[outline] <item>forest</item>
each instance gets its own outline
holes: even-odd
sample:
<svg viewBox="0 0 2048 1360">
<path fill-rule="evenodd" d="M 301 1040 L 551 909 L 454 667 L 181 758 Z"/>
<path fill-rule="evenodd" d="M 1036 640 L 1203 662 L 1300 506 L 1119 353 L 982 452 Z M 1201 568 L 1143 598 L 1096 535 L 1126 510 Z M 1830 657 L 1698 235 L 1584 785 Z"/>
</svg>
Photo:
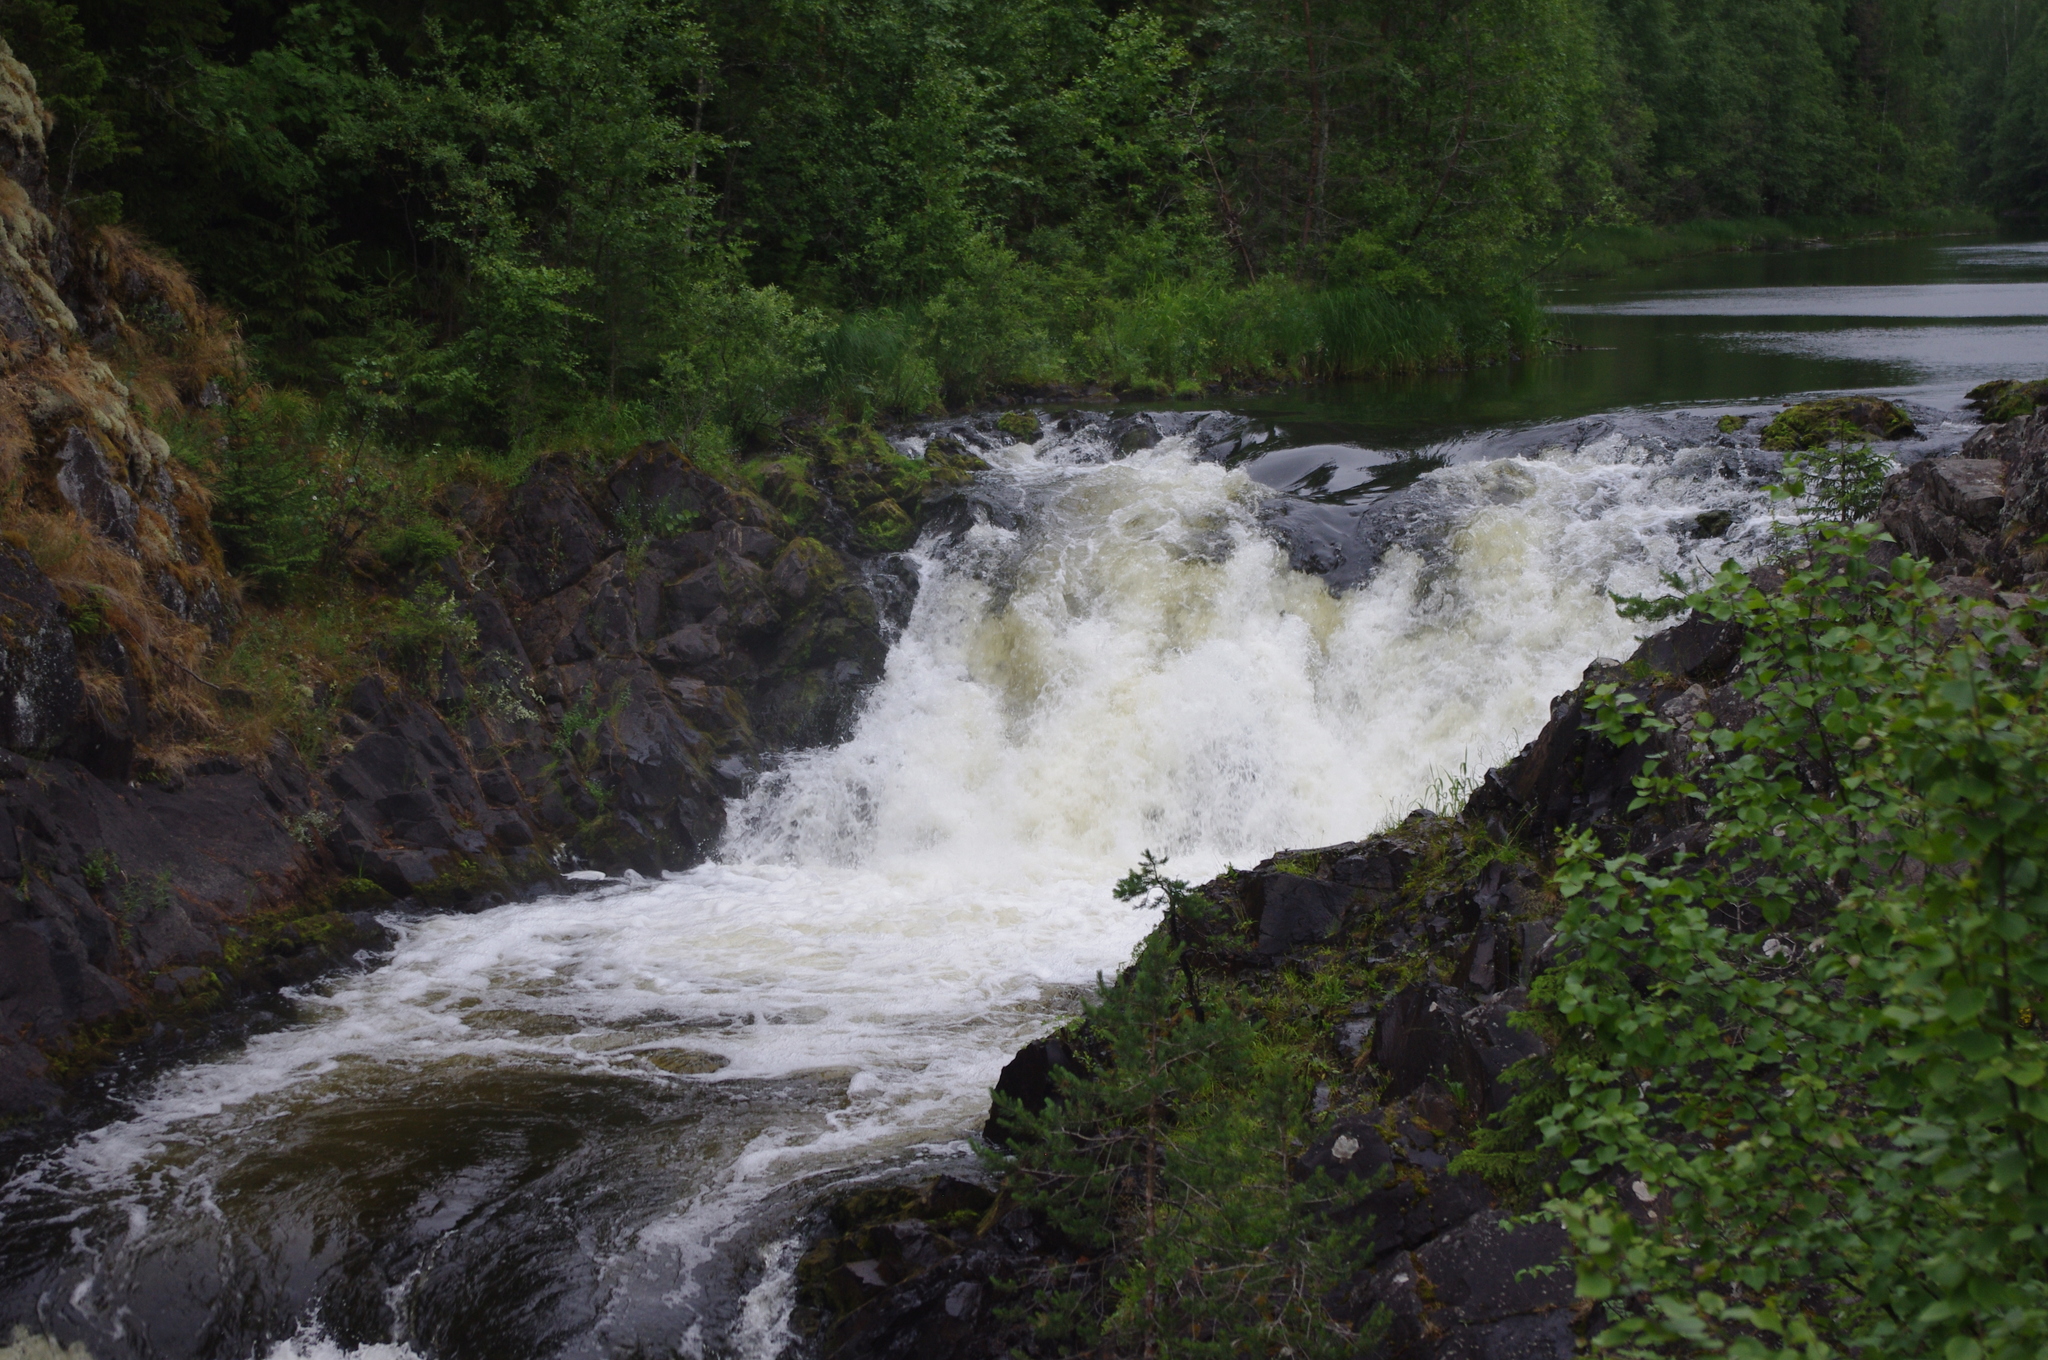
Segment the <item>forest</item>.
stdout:
<svg viewBox="0 0 2048 1360">
<path fill-rule="evenodd" d="M 795 413 L 902 414 L 973 402 L 1001 389 L 1085 382 L 1159 396 L 1200 385 L 1407 371 L 1501 358 L 1540 342 L 1531 278 L 1571 258 L 1576 235 L 1707 223 L 1896 221 L 1966 198 L 2011 213 L 2048 207 L 2048 11 L 2042 0 L 1346 0 L 777 0 L 769 5 L 687 0 L 8 0 L 0 27 L 55 114 L 52 179 L 75 220 L 120 225 L 172 254 L 241 330 L 258 381 L 311 393 L 322 421 L 372 429 L 385 446 L 511 448 L 570 429 L 663 434 L 700 448 L 740 443 Z"/>
</svg>

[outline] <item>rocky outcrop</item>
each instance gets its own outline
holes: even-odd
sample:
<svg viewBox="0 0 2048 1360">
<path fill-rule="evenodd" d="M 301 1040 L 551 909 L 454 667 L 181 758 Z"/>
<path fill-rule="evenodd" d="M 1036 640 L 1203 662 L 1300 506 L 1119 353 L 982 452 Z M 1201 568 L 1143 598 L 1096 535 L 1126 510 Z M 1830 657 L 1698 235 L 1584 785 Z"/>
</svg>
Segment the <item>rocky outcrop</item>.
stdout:
<svg viewBox="0 0 2048 1360">
<path fill-rule="evenodd" d="M 1951 457 L 1926 460 L 1889 479 L 1878 516 L 1902 550 L 1933 561 L 1938 578 L 1980 578 L 2008 588 L 2028 588 L 2048 581 L 2048 473 L 2048 412 L 2035 412 L 2005 423 L 1986 425 Z"/>
<path fill-rule="evenodd" d="M 448 563 L 429 583 L 459 626 L 429 655 L 389 643 L 381 664 L 345 694 L 328 696 L 338 740 L 309 767 L 282 741 L 255 765 L 210 760 L 181 776 L 130 787 L 80 758 L 81 723 L 65 718 L 81 689 L 72 635 L 53 590 L 27 558 L 0 547 L 0 627 L 12 641 L 0 678 L 24 787 L 70 789 L 62 811 L 24 803 L 24 852 L 0 863 L 0 889 L 18 900 L 0 914 L 51 943 L 17 957 L 0 984 L 0 1108 L 13 1114 L 47 1108 L 58 1096 L 46 1069 L 84 1027 L 190 994 L 192 973 L 220 984 L 237 923 L 268 911 L 316 911 L 338 883 L 355 904 L 474 908 L 566 884 L 560 872 L 578 865 L 651 876 L 702 861 L 722 834 L 725 805 L 775 751 L 836 739 L 882 668 L 886 647 L 868 559 L 791 531 L 771 505 L 702 473 L 672 445 L 642 447 L 595 484 L 568 456 L 543 459 L 500 505 L 468 504 L 470 530 L 493 547 L 489 568 L 468 575 Z"/>
<path fill-rule="evenodd" d="M 0 48 L 0 465 L 10 493 L 0 531 L 0 1035 L 0 1127 L 56 1108 L 62 1083 L 128 1037 L 174 1031 L 240 989 L 331 963 L 380 938 L 364 910 L 472 908 L 565 883 L 572 866 L 651 875 L 700 862 L 722 834 L 725 805 L 777 751 L 835 740 L 884 664 L 886 629 L 903 622 L 917 578 L 886 555 L 914 537 L 934 492 L 962 489 L 985 464 L 955 445 L 907 458 L 864 428 L 822 432 L 775 469 L 763 490 L 711 475 L 669 444 L 648 444 L 610 467 L 568 452 L 541 459 L 514 488 L 454 484 L 436 508 L 475 551 L 379 577 L 393 612 L 342 692 L 311 692 L 312 737 L 221 756 L 219 713 L 251 698 L 198 678 L 201 655 L 231 638 L 237 595 L 211 532 L 206 494 L 151 424 L 155 416 L 221 409 L 236 361 L 232 339 L 178 271 L 121 231 L 75 226 L 52 206 L 43 143 L 51 125 L 26 71 Z"/>
<path fill-rule="evenodd" d="M 2015 421 L 2048 404 L 2048 379 L 2025 381 L 2009 379 L 1997 379 L 1978 385 L 1967 393 L 1966 405 L 1977 409 L 1987 423 L 1995 424 Z"/>
</svg>

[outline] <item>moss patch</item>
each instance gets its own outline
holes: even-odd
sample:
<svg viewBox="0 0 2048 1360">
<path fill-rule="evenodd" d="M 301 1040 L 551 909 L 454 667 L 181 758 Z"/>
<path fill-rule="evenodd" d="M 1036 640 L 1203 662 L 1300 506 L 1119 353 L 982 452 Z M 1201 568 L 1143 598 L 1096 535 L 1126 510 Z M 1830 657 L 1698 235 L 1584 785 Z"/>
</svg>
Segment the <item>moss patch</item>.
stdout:
<svg viewBox="0 0 2048 1360">
<path fill-rule="evenodd" d="M 2048 404 L 2048 378 L 2031 381 L 2004 379 L 1990 381 L 1973 388 L 1967 395 L 1966 404 L 1978 410 L 1985 423 L 2001 423 L 2025 416 Z"/>
<path fill-rule="evenodd" d="M 1838 442 L 1855 442 L 1873 439 L 1892 441 L 1912 436 L 1916 430 L 1909 415 L 1893 402 L 1873 397 L 1841 397 L 1796 404 L 1779 413 L 1763 430 L 1762 445 L 1765 449 L 1784 452 L 1822 448 Z"/>
<path fill-rule="evenodd" d="M 1001 432 L 1023 442 L 1034 442 L 1041 436 L 1041 424 L 1036 414 L 1028 411 L 1011 411 L 1003 413 L 998 419 L 997 426 Z"/>
</svg>

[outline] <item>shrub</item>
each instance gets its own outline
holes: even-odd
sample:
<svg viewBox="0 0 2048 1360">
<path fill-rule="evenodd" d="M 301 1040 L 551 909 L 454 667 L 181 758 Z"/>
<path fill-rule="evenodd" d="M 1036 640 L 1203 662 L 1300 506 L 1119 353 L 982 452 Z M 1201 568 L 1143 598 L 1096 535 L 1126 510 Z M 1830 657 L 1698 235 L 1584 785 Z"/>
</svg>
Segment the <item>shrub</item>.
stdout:
<svg viewBox="0 0 2048 1360">
<path fill-rule="evenodd" d="M 1732 565 L 1691 602 L 1706 617 L 1741 624 L 1747 639 L 1737 692 L 1751 716 L 1736 730 L 1691 718 L 1684 754 L 1651 762 L 1637 804 L 1697 808 L 1704 848 L 1659 868 L 1637 853 L 1608 857 L 1588 835 L 1565 846 L 1557 882 L 1570 904 L 1559 931 L 1561 966 L 1538 985 L 1566 1040 L 1556 1062 L 1567 1093 L 1543 1123 L 1549 1142 L 1570 1161 L 1560 1211 L 1578 1246 L 1581 1294 L 1609 1301 L 1613 1322 L 1598 1343 L 1624 1355 L 1725 1350 L 1730 1355 L 2032 1357 L 2048 1342 L 2048 1051 L 2043 1022 L 2048 972 L 2048 699 L 2034 641 L 2044 621 L 2032 607 L 2010 614 L 1947 601 L 1914 558 L 1874 567 L 1870 531 L 1818 532 L 1777 593 L 1766 595 Z M 1671 728 L 1622 688 L 1601 685 L 1591 706 L 1608 738 L 1625 744 Z M 1661 1208 L 1648 1219 L 1617 1202 L 1616 1185 Z"/>
<path fill-rule="evenodd" d="M 445 588 L 432 584 L 420 587 L 411 597 L 390 602 L 382 638 L 385 648 L 397 670 L 416 681 L 425 678 L 429 668 L 451 652 L 458 661 L 467 660 L 476 650 L 478 635 L 476 621 Z"/>
<path fill-rule="evenodd" d="M 419 519 L 378 531 L 370 537 L 371 550 L 383 566 L 398 576 L 409 576 L 430 569 L 459 553 L 462 542 L 443 524 Z"/>
</svg>

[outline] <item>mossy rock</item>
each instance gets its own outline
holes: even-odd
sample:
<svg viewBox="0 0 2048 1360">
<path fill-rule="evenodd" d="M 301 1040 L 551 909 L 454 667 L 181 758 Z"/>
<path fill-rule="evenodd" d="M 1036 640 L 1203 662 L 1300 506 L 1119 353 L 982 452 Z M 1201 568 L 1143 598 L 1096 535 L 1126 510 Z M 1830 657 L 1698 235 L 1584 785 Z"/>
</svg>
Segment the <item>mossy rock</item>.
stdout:
<svg viewBox="0 0 2048 1360">
<path fill-rule="evenodd" d="M 389 892 L 373 881 L 358 876 L 344 879 L 327 893 L 324 905 L 328 911 L 343 913 L 376 910 L 389 906 L 394 900 Z"/>
<path fill-rule="evenodd" d="M 1909 415 L 1893 402 L 1875 397 L 1837 397 L 1796 404 L 1780 412 L 1762 431 L 1762 448 L 1783 452 L 1822 448 L 1838 442 L 1856 442 L 1871 439 L 1893 441 L 1909 437 L 1917 432 Z"/>
<path fill-rule="evenodd" d="M 930 487 L 955 487 L 971 482 L 975 474 L 988 470 L 990 466 L 985 460 L 967 450 L 956 441 L 949 438 L 933 439 L 925 451 L 925 462 Z"/>
<path fill-rule="evenodd" d="M 894 499 L 885 499 L 862 506 L 856 516 L 857 536 L 865 546 L 881 551 L 899 551 L 910 547 L 916 536 L 916 526 L 910 517 Z"/>
<path fill-rule="evenodd" d="M 415 888 L 414 897 L 425 904 L 436 906 L 453 906 L 468 903 L 489 892 L 507 892 L 511 885 L 502 870 L 494 861 L 462 858 L 438 875 Z"/>
<path fill-rule="evenodd" d="M 1042 426 L 1036 413 L 1028 411 L 1007 411 L 997 419 L 997 427 L 999 431 L 1021 442 L 1034 443 L 1041 437 Z"/>
<path fill-rule="evenodd" d="M 2019 381 L 2008 379 L 1991 380 L 1972 389 L 1967 395 L 1966 404 L 1978 410 L 1984 423 L 2001 423 L 2023 417 L 2048 404 L 2048 378 L 2031 381 Z"/>
<path fill-rule="evenodd" d="M 799 537 L 788 544 L 777 558 L 769 572 L 769 586 L 784 603 L 799 604 L 821 598 L 843 583 L 846 575 L 836 553 L 819 540 L 809 537 Z"/>
<path fill-rule="evenodd" d="M 1717 425 L 1720 432 L 1724 434 L 1733 433 L 1743 428 L 1748 423 L 1748 417 L 1727 414 L 1719 418 Z"/>
</svg>

